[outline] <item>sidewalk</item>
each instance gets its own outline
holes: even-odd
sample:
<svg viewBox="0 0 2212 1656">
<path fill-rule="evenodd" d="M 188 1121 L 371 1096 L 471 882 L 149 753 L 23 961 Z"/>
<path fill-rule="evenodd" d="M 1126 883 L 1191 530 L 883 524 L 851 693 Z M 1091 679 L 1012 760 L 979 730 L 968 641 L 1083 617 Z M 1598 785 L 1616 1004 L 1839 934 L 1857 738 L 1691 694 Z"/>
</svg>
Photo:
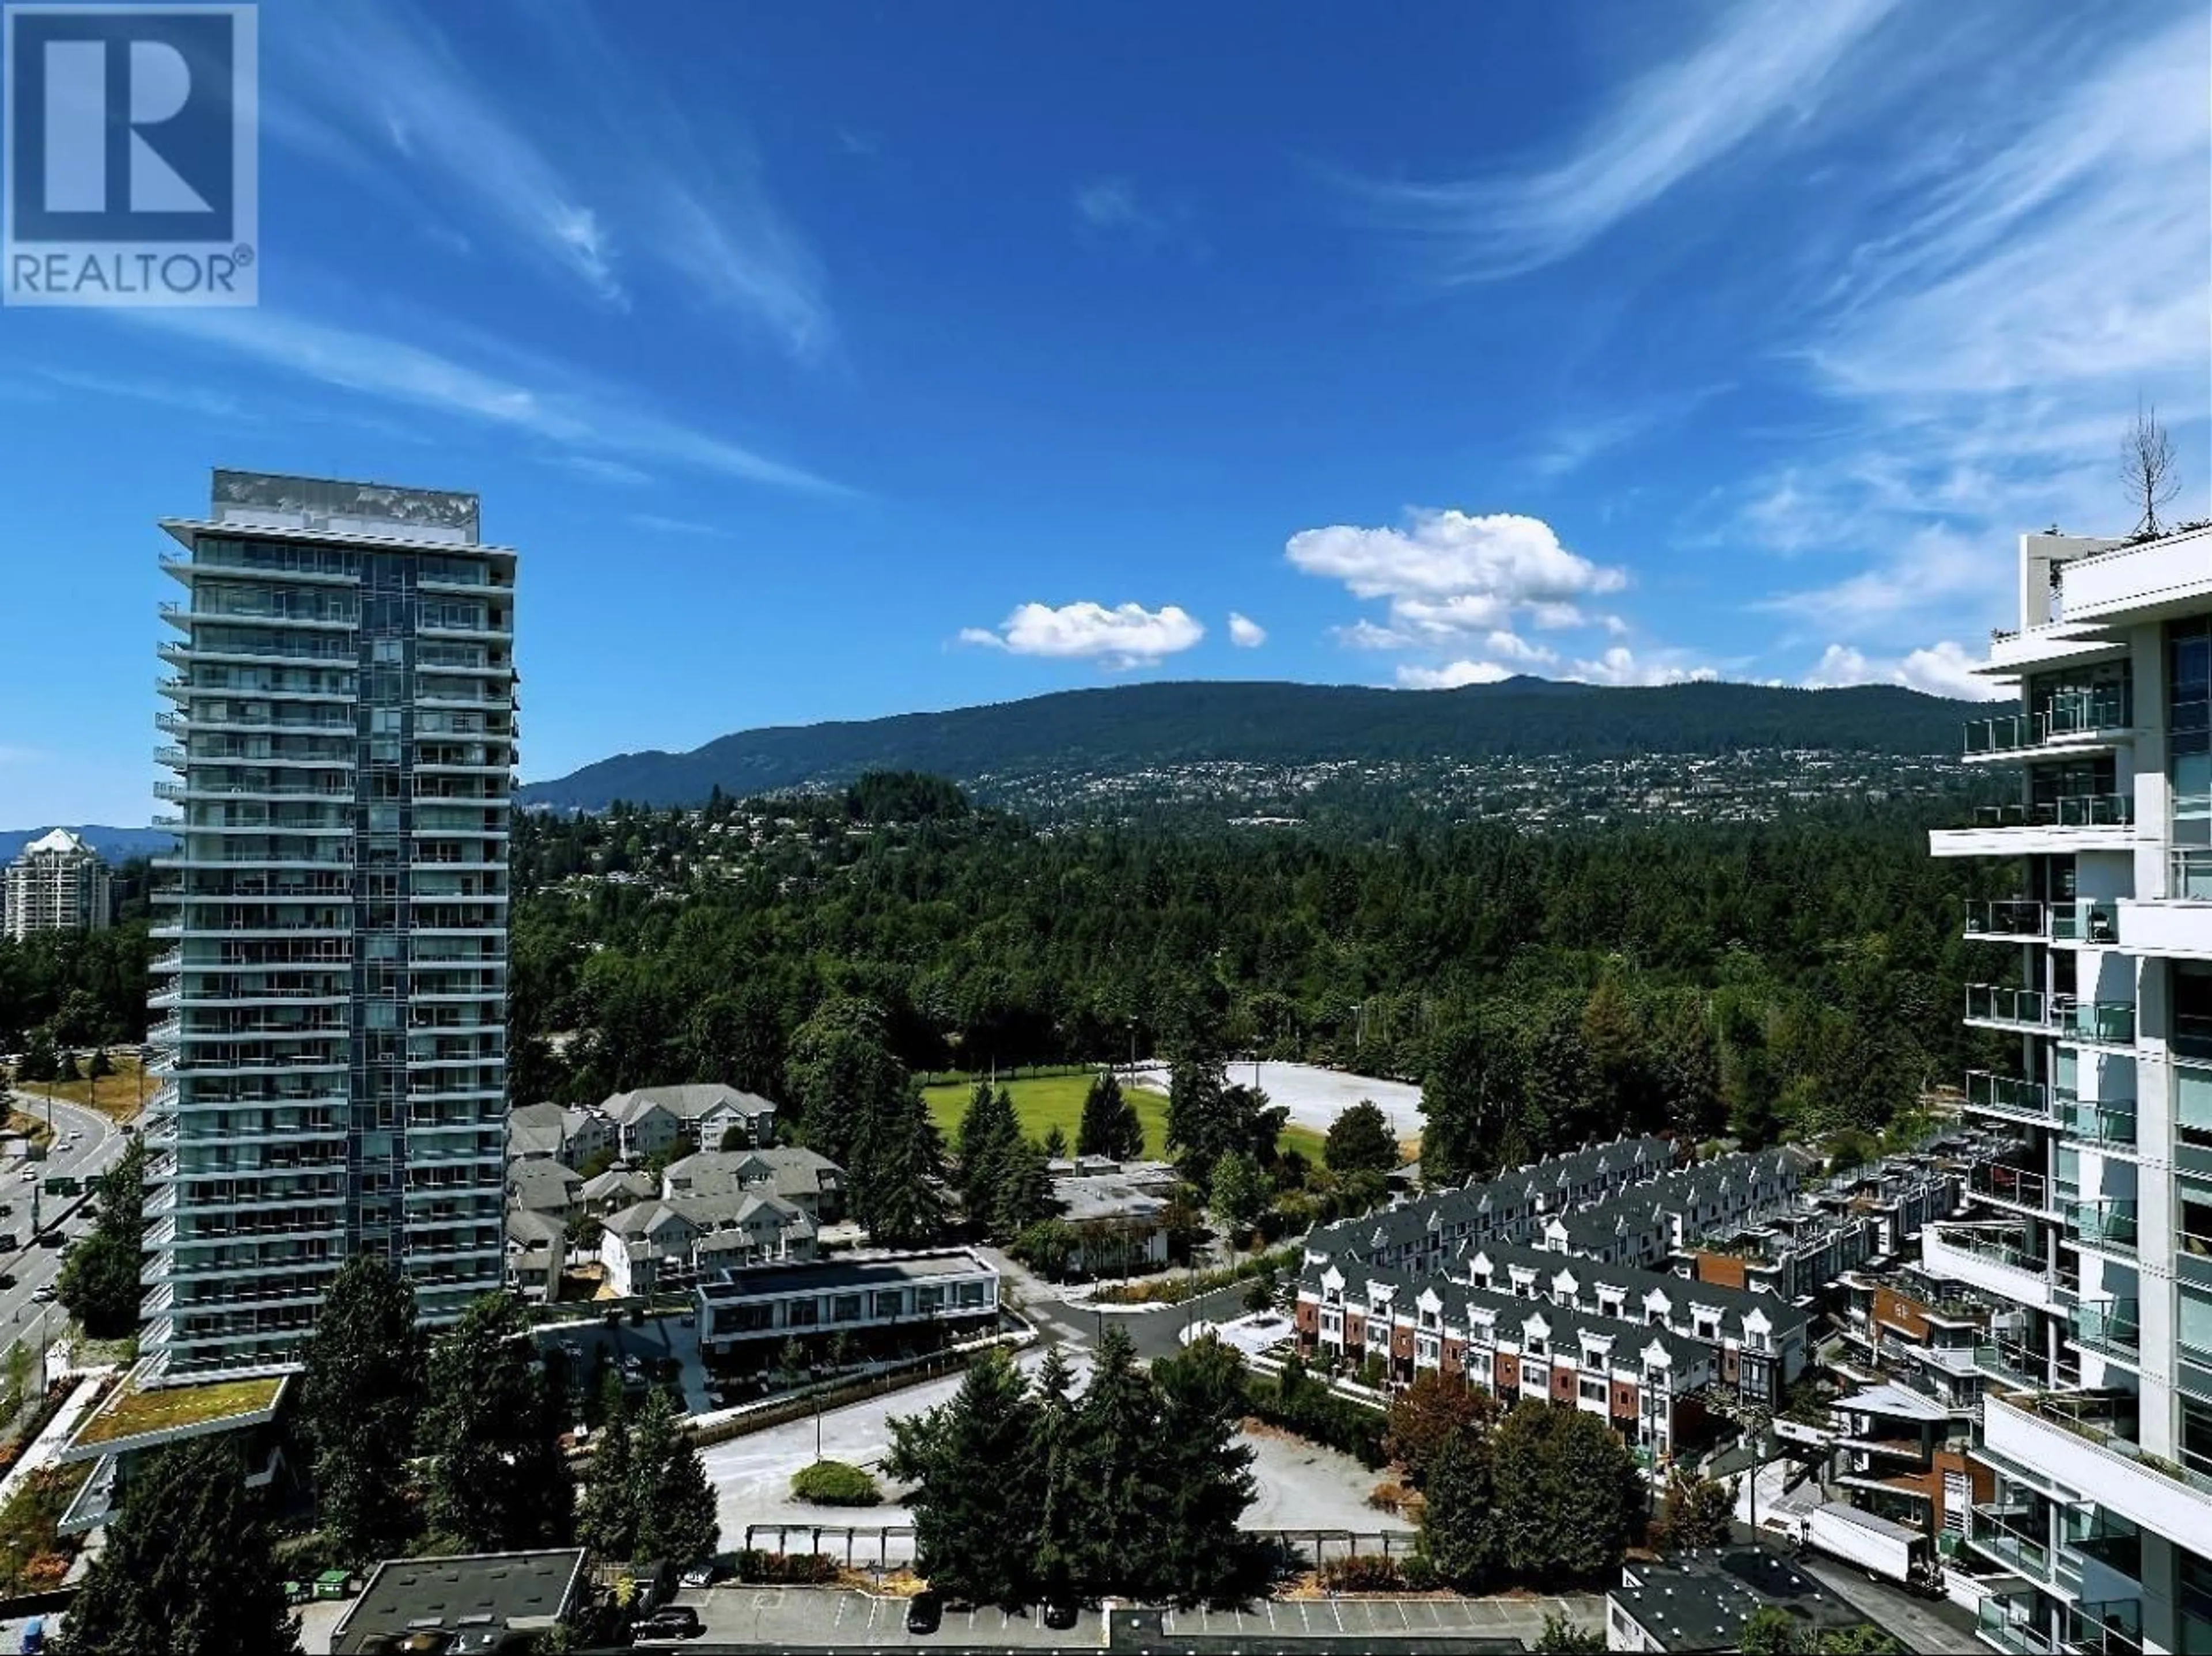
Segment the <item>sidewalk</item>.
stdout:
<svg viewBox="0 0 2212 1656">
<path fill-rule="evenodd" d="M 105 1375 L 96 1375 L 81 1381 L 65 1401 L 58 1413 L 0 1483 L 0 1510 L 32 1474 L 49 1463 L 70 1438 L 100 1392 Z"/>
</svg>

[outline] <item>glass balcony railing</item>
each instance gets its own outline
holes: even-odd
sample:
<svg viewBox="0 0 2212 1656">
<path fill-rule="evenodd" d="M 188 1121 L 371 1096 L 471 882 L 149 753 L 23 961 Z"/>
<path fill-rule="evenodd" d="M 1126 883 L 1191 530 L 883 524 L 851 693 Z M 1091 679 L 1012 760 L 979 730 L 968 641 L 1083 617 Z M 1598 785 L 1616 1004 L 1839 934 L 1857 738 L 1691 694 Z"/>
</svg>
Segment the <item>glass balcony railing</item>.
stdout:
<svg viewBox="0 0 2212 1656">
<path fill-rule="evenodd" d="M 2077 1204 L 2069 1211 L 2069 1222 L 2082 1243 L 2107 1251 L 2133 1255 L 2137 1247 L 2137 1207 L 2133 1200 L 2106 1200 Z"/>
<path fill-rule="evenodd" d="M 1970 1509 L 1969 1540 L 1975 1549 L 1999 1560 L 2021 1574 L 2039 1581 L 2050 1582 L 2055 1580 L 2059 1554 L 2049 1544 L 2046 1537 L 2033 1533 L 2027 1526 L 2034 1520 L 2030 1513 L 1991 1503 L 1973 1505 Z"/>
<path fill-rule="evenodd" d="M 2075 1097 L 2066 1106 L 2066 1131 L 2069 1137 L 2084 1143 L 2106 1148 L 2133 1149 L 2136 1142 L 2136 1116 L 2132 1101 L 2082 1101 Z"/>
<path fill-rule="evenodd" d="M 2125 730 L 2130 723 L 2130 698 L 2123 689 L 2060 693 L 2031 711 L 2009 713 L 1966 722 L 1963 735 L 1963 752 L 1967 757 L 2017 751 L 2103 731 Z"/>
<path fill-rule="evenodd" d="M 2050 905 L 2048 914 L 2048 935 L 2054 941 L 2094 944 L 2111 944 L 2118 942 L 2118 913 L 2117 901 L 2105 899 L 2079 899 Z"/>
<path fill-rule="evenodd" d="M 2056 998 L 2056 1018 L 2061 1039 L 2106 1044 L 2131 1045 L 2136 1038 L 2136 1007 L 2130 1002 L 2077 1000 L 2068 998 Z"/>
<path fill-rule="evenodd" d="M 1989 1071 L 1970 1071 L 1966 1077 L 1966 1097 L 1969 1107 L 2004 1113 L 2013 1116 L 2043 1120 L 2057 1120 L 2059 1115 L 2058 1099 L 2048 1084 L 1997 1075 Z"/>
<path fill-rule="evenodd" d="M 2056 799 L 1977 807 L 1972 825 L 1978 828 L 2094 828 L 2130 826 L 2136 818 L 2132 795 L 2112 793 L 2075 795 Z"/>
<path fill-rule="evenodd" d="M 2020 1602 L 1993 1597 L 1981 1600 L 1976 1632 L 1987 1643 L 2015 1656 L 2057 1656 L 2058 1647 L 2043 1627 L 2033 1620 L 2033 1600 Z"/>
<path fill-rule="evenodd" d="M 2140 1325 L 2137 1302 L 2133 1297 L 2075 1305 L 2069 1312 L 2069 1332 L 2075 1343 L 2083 1348 L 2133 1361 L 2140 1351 Z"/>
<path fill-rule="evenodd" d="M 2177 849 L 2172 852 L 2169 870 L 2168 896 L 2174 901 L 2212 901 L 2212 847 L 2197 846 Z"/>
<path fill-rule="evenodd" d="M 2043 1173 L 2002 1163 L 1990 1163 L 1973 1168 L 1969 1174 L 1968 1187 L 1972 1193 L 1989 1198 L 2042 1210 L 2054 1211 L 2050 1180 Z"/>
<path fill-rule="evenodd" d="M 2142 1629 L 2139 1601 L 2131 1599 L 2079 1604 L 2066 1607 L 2066 1643 L 2070 1649 L 2082 1653 L 2082 1656 L 2142 1656 Z"/>
<path fill-rule="evenodd" d="M 2046 911 L 2045 904 L 2031 899 L 2013 898 L 1992 900 L 1970 900 L 1966 902 L 1965 931 L 1968 937 L 2016 937 L 2030 939 L 2044 937 L 2046 931 Z"/>
<path fill-rule="evenodd" d="M 1984 984 L 1966 986 L 1965 1017 L 1970 1021 L 1983 1021 L 2039 1028 L 2048 1025 L 2050 998 L 2040 991 Z"/>
</svg>

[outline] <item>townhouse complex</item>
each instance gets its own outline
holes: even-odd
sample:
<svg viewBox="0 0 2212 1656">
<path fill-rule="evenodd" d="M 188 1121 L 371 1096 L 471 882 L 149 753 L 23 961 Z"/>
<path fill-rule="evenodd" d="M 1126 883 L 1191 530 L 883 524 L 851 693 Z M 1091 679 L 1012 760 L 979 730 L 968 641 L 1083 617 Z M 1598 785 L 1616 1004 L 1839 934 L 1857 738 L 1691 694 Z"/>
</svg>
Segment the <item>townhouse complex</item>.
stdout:
<svg viewBox="0 0 2212 1656">
<path fill-rule="evenodd" d="M 2008 1061 L 1966 1077 L 1966 1110 L 2008 1134 L 2008 1152 L 1971 1186 L 1968 1213 L 1925 1233 L 1923 1266 L 1977 1301 L 1973 1361 L 1985 1379 L 1969 1449 L 1976 1493 L 1961 1562 L 1988 1574 L 1983 1639 L 2009 1652 L 2212 1650 L 2212 531 L 2200 529 L 2135 543 L 2030 534 L 2019 547 L 2019 627 L 1996 635 L 1983 672 L 2021 683 L 2021 707 L 1968 726 L 1965 756 L 2008 778 L 2008 798 L 1969 826 L 1931 834 L 1934 855 L 2005 858 L 2020 874 L 2014 897 L 1970 907 L 1966 935 L 2014 950 L 2005 979 L 1968 990 L 1966 1022 L 1999 1035 Z"/>
</svg>

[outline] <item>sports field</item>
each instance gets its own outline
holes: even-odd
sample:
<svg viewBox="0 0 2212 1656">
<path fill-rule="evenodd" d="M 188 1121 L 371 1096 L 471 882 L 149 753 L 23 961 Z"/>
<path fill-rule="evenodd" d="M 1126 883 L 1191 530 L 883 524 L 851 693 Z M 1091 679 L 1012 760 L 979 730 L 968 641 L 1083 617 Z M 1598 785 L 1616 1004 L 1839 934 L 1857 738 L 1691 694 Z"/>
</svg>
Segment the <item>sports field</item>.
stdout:
<svg viewBox="0 0 2212 1656">
<path fill-rule="evenodd" d="M 1083 1104 L 1091 1082 L 1088 1074 L 1018 1079 L 1006 1082 L 1025 1136 L 1041 1140 L 1057 1125 L 1072 1148 L 1077 1138 Z M 924 1089 L 933 1115 L 951 1145 L 957 1138 L 959 1123 L 973 1089 L 972 1082 L 939 1083 Z M 1164 1120 L 1167 1100 L 1164 1095 L 1126 1085 L 1125 1096 L 1133 1106 L 1146 1131 L 1146 1156 L 1165 1159 Z M 1279 1142 L 1284 1149 L 1297 1149 L 1317 1164 L 1321 1159 L 1322 1136 L 1309 1128 L 1286 1125 Z"/>
</svg>

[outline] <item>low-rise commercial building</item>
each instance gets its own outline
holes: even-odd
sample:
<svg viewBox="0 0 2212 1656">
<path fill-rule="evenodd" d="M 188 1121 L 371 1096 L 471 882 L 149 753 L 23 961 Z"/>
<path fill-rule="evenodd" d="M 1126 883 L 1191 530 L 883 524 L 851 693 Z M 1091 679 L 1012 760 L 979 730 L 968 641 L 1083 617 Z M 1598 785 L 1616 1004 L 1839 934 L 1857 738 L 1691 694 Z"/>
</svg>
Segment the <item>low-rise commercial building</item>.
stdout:
<svg viewBox="0 0 2212 1656">
<path fill-rule="evenodd" d="M 757 1365 L 771 1362 L 787 1340 L 813 1351 L 842 1338 L 855 1353 L 886 1355 L 949 1344 L 995 1327 L 998 1317 L 998 1272 L 981 1255 L 963 1248 L 909 1254 L 722 1271 L 702 1279 L 693 1290 L 702 1350 L 710 1358 Z"/>
<path fill-rule="evenodd" d="M 1778 1609 L 1806 1635 L 1856 1626 L 1865 1621 L 1859 1611 L 1793 1563 L 1762 1549 L 1745 1547 L 1694 1550 L 1657 1562 L 1632 1562 L 1624 1567 L 1621 1585 L 1607 1592 L 1607 1649 L 1613 1652 L 1707 1653 L 1735 1650 L 1746 1620 L 1762 1609 Z"/>
<path fill-rule="evenodd" d="M 587 1590 L 583 1549 L 560 1550 L 386 1560 L 376 1568 L 361 1596 L 336 1626 L 330 1647 L 339 1656 L 365 1656 L 385 1650 L 434 1649 L 458 1655 L 510 1650 L 513 1635 L 548 1633 L 579 1608 Z M 417 1644 L 402 1642 L 427 1635 L 442 1635 Z"/>
</svg>

